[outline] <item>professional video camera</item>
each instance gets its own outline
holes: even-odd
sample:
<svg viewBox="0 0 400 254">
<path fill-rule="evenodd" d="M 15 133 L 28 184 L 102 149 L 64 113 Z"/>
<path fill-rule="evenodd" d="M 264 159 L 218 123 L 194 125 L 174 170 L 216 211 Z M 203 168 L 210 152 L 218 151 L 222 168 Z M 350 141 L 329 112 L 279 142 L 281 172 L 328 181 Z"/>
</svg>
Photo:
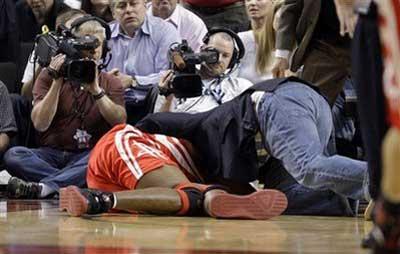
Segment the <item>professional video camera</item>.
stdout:
<svg viewBox="0 0 400 254">
<path fill-rule="evenodd" d="M 202 93 L 202 87 L 203 85 L 195 65 L 204 63 L 211 64 L 218 62 L 219 52 L 215 49 L 207 49 L 203 50 L 199 53 L 194 53 L 192 49 L 189 46 L 186 40 L 183 40 L 180 44 L 176 43 L 172 44 L 168 54 L 171 67 L 174 72 L 174 77 L 168 88 L 161 89 L 160 93 L 166 95 L 174 92 L 175 98 L 187 98 L 200 96 Z"/>
<path fill-rule="evenodd" d="M 61 29 L 58 33 L 54 32 L 51 32 L 37 36 L 35 49 L 37 60 L 42 67 L 46 67 L 51 63 L 51 58 L 60 53 L 66 54 L 66 58 L 64 63 L 59 70 L 59 74 L 64 78 L 82 85 L 82 83 L 92 83 L 95 77 L 96 63 L 92 60 L 85 58 L 82 53 L 82 50 L 95 50 L 100 44 L 99 40 L 94 36 L 86 35 L 87 36 L 78 37 L 74 36 L 68 29 Z"/>
</svg>

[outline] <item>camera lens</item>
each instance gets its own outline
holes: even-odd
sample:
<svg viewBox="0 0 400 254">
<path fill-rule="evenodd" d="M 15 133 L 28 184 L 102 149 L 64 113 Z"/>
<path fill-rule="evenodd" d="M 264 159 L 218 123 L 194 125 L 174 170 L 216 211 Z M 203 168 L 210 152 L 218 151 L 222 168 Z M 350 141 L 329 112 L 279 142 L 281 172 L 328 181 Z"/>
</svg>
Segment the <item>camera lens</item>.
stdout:
<svg viewBox="0 0 400 254">
<path fill-rule="evenodd" d="M 69 80 L 76 81 L 82 83 L 91 83 L 94 81 L 95 75 L 96 65 L 94 61 L 90 60 L 74 60 L 69 64 L 68 69 L 68 74 L 67 76 Z"/>
</svg>

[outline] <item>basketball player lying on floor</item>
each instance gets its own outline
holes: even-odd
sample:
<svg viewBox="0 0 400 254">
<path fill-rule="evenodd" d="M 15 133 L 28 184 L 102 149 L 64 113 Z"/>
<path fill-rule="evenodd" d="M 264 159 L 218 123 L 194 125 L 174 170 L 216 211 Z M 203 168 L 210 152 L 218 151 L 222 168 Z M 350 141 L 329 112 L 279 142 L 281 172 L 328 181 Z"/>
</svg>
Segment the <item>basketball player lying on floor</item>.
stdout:
<svg viewBox="0 0 400 254">
<path fill-rule="evenodd" d="M 254 192 L 248 195 L 239 195 L 229 194 L 226 188 L 220 185 L 210 185 L 204 182 L 205 175 L 198 166 L 195 154 L 189 142 L 168 136 L 155 134 L 147 134 L 132 126 L 124 124 L 119 124 L 101 138 L 91 153 L 88 165 L 87 182 L 89 189 L 81 189 L 75 186 L 70 186 L 60 190 L 60 208 L 67 211 L 71 216 L 80 216 L 84 214 L 98 214 L 107 212 L 113 209 L 165 215 L 182 215 L 193 216 L 206 214 L 213 217 L 226 218 L 266 219 L 280 214 L 287 208 L 287 200 L 284 194 L 276 190 L 263 190 Z"/>
</svg>

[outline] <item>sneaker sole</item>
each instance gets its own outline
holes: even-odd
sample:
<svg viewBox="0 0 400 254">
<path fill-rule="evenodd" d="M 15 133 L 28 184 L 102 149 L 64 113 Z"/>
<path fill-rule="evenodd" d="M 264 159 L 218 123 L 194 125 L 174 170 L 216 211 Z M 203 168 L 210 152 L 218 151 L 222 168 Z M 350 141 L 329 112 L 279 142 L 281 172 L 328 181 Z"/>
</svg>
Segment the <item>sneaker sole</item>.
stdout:
<svg viewBox="0 0 400 254">
<path fill-rule="evenodd" d="M 226 193 L 216 194 L 210 201 L 209 208 L 210 216 L 218 218 L 239 218 L 246 219 L 265 220 L 279 215 L 283 213 L 287 207 L 288 202 L 286 196 L 282 192 L 275 190 L 261 190 L 245 196 L 235 195 Z"/>
<path fill-rule="evenodd" d="M 87 199 L 83 196 L 79 190 L 79 188 L 75 186 L 68 186 L 68 187 L 60 189 L 59 206 L 60 210 L 63 211 L 67 211 L 68 214 L 72 216 L 78 217 L 86 213 L 88 208 L 88 203 Z"/>
</svg>

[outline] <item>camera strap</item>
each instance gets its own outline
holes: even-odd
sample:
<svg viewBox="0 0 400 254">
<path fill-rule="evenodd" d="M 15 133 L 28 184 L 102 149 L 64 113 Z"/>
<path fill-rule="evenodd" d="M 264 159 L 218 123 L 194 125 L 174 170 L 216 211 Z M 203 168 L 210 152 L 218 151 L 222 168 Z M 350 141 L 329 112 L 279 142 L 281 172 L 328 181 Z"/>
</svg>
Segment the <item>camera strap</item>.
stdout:
<svg viewBox="0 0 400 254">
<path fill-rule="evenodd" d="M 77 145 L 78 149 L 86 149 L 90 147 L 90 140 L 92 136 L 87 132 L 85 127 L 84 120 L 88 113 L 85 109 L 86 103 L 89 97 L 87 97 L 79 105 L 79 101 L 80 93 L 76 88 L 81 89 L 80 87 L 74 85 L 70 82 L 71 89 L 73 93 L 74 100 L 72 105 L 73 113 L 79 120 L 80 122 L 80 128 L 77 129 L 75 135 L 72 137 L 77 141 Z"/>
<path fill-rule="evenodd" d="M 225 94 L 222 90 L 221 82 L 224 80 L 219 78 L 217 80 L 216 78 L 216 82 L 214 82 L 215 80 L 211 81 L 208 86 L 209 87 L 205 87 L 203 93 L 205 95 L 209 95 L 213 96 L 213 97 L 218 104 L 222 104 L 222 98 L 223 98 Z"/>
</svg>

